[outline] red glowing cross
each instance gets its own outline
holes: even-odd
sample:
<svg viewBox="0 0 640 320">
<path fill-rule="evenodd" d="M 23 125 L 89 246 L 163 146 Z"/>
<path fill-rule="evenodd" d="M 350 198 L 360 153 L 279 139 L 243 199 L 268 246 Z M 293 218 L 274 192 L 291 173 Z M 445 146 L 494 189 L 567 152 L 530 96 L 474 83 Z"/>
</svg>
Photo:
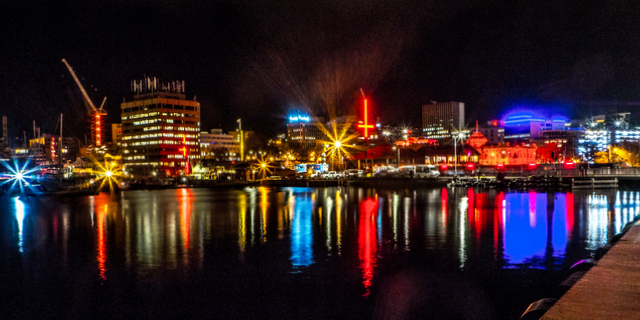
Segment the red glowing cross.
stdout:
<svg viewBox="0 0 640 320">
<path fill-rule="evenodd" d="M 367 99 L 364 99 L 364 125 L 358 125 L 359 128 L 364 128 L 364 136 L 366 139 L 369 135 L 369 128 L 374 128 L 374 126 L 368 124 L 367 102 Z"/>
<path fill-rule="evenodd" d="M 189 172 L 189 163 L 187 157 L 187 152 L 188 150 L 186 144 L 186 138 L 187 137 L 183 136 L 183 148 L 178 149 L 178 150 L 183 151 L 183 155 L 185 159 L 185 173 L 188 174 Z"/>
</svg>

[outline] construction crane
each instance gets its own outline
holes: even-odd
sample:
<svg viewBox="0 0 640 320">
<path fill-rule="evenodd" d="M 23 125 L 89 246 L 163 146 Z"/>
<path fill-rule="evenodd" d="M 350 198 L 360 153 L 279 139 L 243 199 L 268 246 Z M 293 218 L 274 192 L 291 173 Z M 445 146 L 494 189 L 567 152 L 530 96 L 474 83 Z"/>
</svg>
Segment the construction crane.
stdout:
<svg viewBox="0 0 640 320">
<path fill-rule="evenodd" d="M 91 109 L 89 110 L 91 119 L 91 134 L 92 142 L 93 146 L 97 148 L 102 146 L 102 133 L 103 119 L 107 114 L 103 108 L 105 104 L 107 98 L 105 96 L 99 109 L 97 109 L 89 97 L 83 86 L 76 75 L 72 68 L 64 58 L 62 61 L 66 66 L 69 71 L 80 89 L 88 105 Z"/>
</svg>

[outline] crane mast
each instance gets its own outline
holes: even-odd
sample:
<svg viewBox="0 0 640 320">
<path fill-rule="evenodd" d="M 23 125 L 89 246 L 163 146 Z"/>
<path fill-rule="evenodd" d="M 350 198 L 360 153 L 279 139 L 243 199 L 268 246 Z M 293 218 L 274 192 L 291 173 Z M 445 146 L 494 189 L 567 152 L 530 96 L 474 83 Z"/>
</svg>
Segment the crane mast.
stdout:
<svg viewBox="0 0 640 320">
<path fill-rule="evenodd" d="M 91 107 L 92 111 L 96 112 L 97 110 L 92 102 L 83 86 L 77 77 L 71 66 L 69 65 L 65 59 L 62 59 L 63 64 L 64 63 L 74 79 L 81 91 L 85 99 Z"/>
<path fill-rule="evenodd" d="M 92 142 L 96 148 L 102 146 L 102 116 L 105 116 L 107 114 L 103 110 L 104 105 L 106 101 L 106 96 L 103 100 L 100 109 L 97 109 L 89 97 L 86 91 L 76 75 L 72 68 L 64 58 L 62 61 L 66 66 L 69 71 L 80 89 L 85 99 L 91 108 L 90 112 L 91 122 L 91 130 Z"/>
</svg>

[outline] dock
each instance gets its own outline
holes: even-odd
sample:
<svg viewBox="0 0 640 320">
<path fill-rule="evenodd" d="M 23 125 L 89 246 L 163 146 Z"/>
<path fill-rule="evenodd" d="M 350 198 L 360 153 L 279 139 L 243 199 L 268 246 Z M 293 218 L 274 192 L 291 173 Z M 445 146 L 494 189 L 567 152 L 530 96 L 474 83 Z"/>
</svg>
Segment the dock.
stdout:
<svg viewBox="0 0 640 320">
<path fill-rule="evenodd" d="M 541 319 L 553 320 L 558 319 L 640 319 L 640 222 L 636 222 L 633 226 L 598 262 L 547 311 Z"/>
</svg>

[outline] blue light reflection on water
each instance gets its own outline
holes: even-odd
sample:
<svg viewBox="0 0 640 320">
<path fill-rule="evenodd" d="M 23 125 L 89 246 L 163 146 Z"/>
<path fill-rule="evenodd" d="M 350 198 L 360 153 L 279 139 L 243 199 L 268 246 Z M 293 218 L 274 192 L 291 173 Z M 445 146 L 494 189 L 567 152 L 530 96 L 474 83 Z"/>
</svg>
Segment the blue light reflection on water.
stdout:
<svg viewBox="0 0 640 320">
<path fill-rule="evenodd" d="M 293 267 L 309 266 L 314 263 L 313 254 L 313 226 L 312 219 L 314 203 L 312 199 L 312 193 L 292 187 L 293 196 L 289 199 L 293 204 L 293 210 L 291 226 L 291 262 Z"/>
<path fill-rule="evenodd" d="M 512 263 L 523 263 L 526 259 L 535 256 L 543 256 L 546 244 L 546 206 L 546 194 L 531 192 L 529 193 L 511 193 L 505 195 L 506 205 L 506 219 L 503 223 L 504 237 L 504 246 L 505 258 Z"/>
</svg>

